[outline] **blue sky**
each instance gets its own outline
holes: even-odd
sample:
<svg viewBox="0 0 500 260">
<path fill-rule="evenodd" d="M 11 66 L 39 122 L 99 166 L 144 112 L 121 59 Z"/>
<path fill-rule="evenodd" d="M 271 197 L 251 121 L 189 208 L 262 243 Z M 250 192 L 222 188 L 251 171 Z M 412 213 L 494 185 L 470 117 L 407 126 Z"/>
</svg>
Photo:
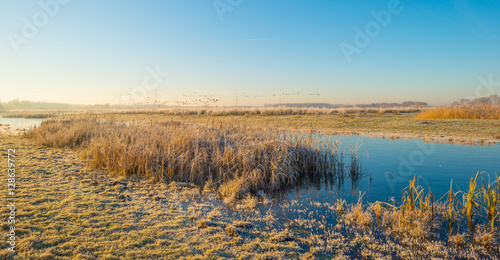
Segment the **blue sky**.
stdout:
<svg viewBox="0 0 500 260">
<path fill-rule="evenodd" d="M 293 0 L 141 1 L 49 0 L 35 1 L 1 0 L 0 5 L 0 99 L 4 101 L 15 98 L 77 103 L 112 103 L 142 101 L 147 97 L 156 97 L 162 101 L 191 101 L 208 97 L 218 99 L 217 105 L 254 105 L 268 103 L 321 102 L 346 104 L 416 100 L 426 101 L 434 105 L 445 104 L 474 94 L 481 77 L 500 80 L 500 1 L 423 1 L 325 0 L 319 1 Z M 368 44 L 351 55 L 349 63 L 340 45 L 345 43 L 355 47 L 356 27 L 366 34 L 366 25 L 379 23 L 379 29 L 372 31 Z M 383 27 L 371 13 L 390 12 L 390 21 Z M 35 34 L 26 34 L 26 20 L 39 31 Z M 389 5 L 398 5 L 400 12 L 391 14 Z M 157 81 L 150 71 L 159 70 L 161 77 Z M 500 86 L 496 86 L 495 91 L 500 93 Z M 144 78 L 150 85 L 144 86 Z"/>
</svg>

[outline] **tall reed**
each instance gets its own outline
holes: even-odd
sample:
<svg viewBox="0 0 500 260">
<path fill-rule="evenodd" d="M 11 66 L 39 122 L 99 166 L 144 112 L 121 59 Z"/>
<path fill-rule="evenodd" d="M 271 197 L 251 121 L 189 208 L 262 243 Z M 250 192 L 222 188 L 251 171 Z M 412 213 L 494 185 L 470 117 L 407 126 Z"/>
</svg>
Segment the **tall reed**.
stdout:
<svg viewBox="0 0 500 260">
<path fill-rule="evenodd" d="M 467 219 L 468 227 L 470 232 L 474 232 L 474 215 L 475 213 L 478 209 L 479 203 L 478 205 L 477 183 L 477 178 L 479 177 L 480 173 L 478 172 L 474 178 L 471 178 L 468 191 L 463 195 L 463 211 Z"/>
<path fill-rule="evenodd" d="M 496 223 L 499 218 L 500 214 L 500 179 L 496 176 L 494 183 L 488 177 L 488 184 L 483 181 L 483 185 L 480 194 L 481 202 L 481 206 L 485 211 L 487 215 L 488 221 L 489 219 L 491 229 L 494 229 Z"/>
<path fill-rule="evenodd" d="M 461 206 L 460 201 L 457 196 L 460 192 L 454 192 L 453 189 L 453 180 L 451 180 L 450 189 L 446 195 L 445 195 L 447 198 L 445 202 L 445 208 L 442 213 L 444 218 L 445 222 L 447 222 L 447 227 L 450 234 L 451 234 L 455 231 L 455 227 L 457 223 L 459 215 L 457 211 Z"/>
</svg>

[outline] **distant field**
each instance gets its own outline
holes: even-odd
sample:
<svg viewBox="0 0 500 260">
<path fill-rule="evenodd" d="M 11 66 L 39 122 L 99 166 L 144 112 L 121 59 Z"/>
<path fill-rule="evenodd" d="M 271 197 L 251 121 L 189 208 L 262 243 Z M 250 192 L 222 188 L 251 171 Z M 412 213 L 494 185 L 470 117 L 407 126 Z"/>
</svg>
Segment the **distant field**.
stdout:
<svg viewBox="0 0 500 260">
<path fill-rule="evenodd" d="M 210 115 L 206 113 L 166 113 L 158 111 L 136 113 L 120 112 L 98 114 L 99 117 L 116 120 L 133 121 L 149 120 L 161 122 L 180 120 L 185 122 L 200 123 L 221 123 L 240 122 L 253 125 L 271 125 L 291 130 L 310 131 L 319 131 L 326 134 L 360 134 L 374 136 L 382 136 L 388 138 L 420 138 L 427 141 L 445 142 L 467 144 L 486 143 L 494 143 L 500 141 L 500 120 L 471 120 L 449 119 L 435 119 L 431 120 L 416 118 L 418 113 L 371 113 L 325 114 L 279 115 L 254 115 L 250 114 L 244 115 Z"/>
<path fill-rule="evenodd" d="M 265 116 L 280 115 L 278 116 L 291 115 L 342 115 L 355 114 L 359 115 L 366 114 L 390 114 L 413 113 L 420 112 L 422 109 L 415 107 L 399 107 L 377 108 L 359 108 L 355 107 L 349 108 L 336 108 L 292 107 L 266 107 L 244 108 L 191 108 L 187 107 L 171 108 L 144 108 L 140 109 L 131 107 L 132 108 L 112 109 L 73 109 L 53 110 L 49 109 L 41 110 L 12 110 L 0 112 L 3 117 L 18 118 L 37 118 L 44 117 L 44 118 L 66 114 L 96 113 L 100 114 L 113 113 L 140 114 L 161 113 L 165 115 L 199 115 L 222 116 L 249 116 L 254 115 Z"/>
<path fill-rule="evenodd" d="M 500 121 L 494 119 L 498 112 L 498 108 L 469 110 L 454 107 L 448 108 L 337 108 L 333 109 L 321 108 L 271 108 L 182 108 L 135 110 L 128 109 L 118 110 L 101 110 L 41 111 L 12 111 L 1 115 L 5 117 L 30 118 L 69 118 L 81 115 L 94 115 L 100 118 L 127 121 L 151 121 L 166 122 L 171 120 L 206 124 L 239 122 L 255 125 L 270 125 L 290 130 L 309 131 L 320 131 L 327 134 L 359 134 L 392 138 L 419 138 L 428 141 L 470 144 L 490 144 L 500 141 Z M 491 118 L 494 120 L 469 120 L 464 118 Z"/>
</svg>

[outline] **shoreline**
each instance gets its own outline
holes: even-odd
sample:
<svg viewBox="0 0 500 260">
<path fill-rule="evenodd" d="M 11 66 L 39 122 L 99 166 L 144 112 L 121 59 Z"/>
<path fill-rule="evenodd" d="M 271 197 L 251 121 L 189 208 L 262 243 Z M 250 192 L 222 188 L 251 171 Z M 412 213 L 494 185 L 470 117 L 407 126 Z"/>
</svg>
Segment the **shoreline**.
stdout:
<svg viewBox="0 0 500 260">
<path fill-rule="evenodd" d="M 397 140 L 418 140 L 422 141 L 426 143 L 447 144 L 461 145 L 474 146 L 487 146 L 496 145 L 500 143 L 499 139 L 485 139 L 474 137 L 466 137 L 444 136 L 436 136 L 428 135 L 424 136 L 420 135 L 414 135 L 402 133 L 395 133 L 373 132 L 366 132 L 350 131 L 338 132 L 334 130 L 326 130 L 317 132 L 327 135 L 332 135 L 351 136 L 356 135 L 365 137 L 386 139 Z"/>
<path fill-rule="evenodd" d="M 14 127 L 7 124 L 0 124 L 0 134 L 12 135 L 17 136 L 15 135 L 20 135 L 22 134 L 30 128 L 29 126 L 27 127 L 21 127 L 23 126 L 18 127 Z"/>
</svg>

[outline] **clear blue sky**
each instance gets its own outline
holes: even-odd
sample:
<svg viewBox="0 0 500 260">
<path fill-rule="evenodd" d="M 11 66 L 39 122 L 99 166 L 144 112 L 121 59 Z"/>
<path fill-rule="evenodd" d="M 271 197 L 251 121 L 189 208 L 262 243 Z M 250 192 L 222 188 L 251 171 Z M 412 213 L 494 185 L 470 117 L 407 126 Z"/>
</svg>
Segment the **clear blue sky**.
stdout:
<svg viewBox="0 0 500 260">
<path fill-rule="evenodd" d="M 390 22 L 371 37 L 369 44 L 350 56 L 348 63 L 340 46 L 343 42 L 355 47 L 355 26 L 365 31 L 365 26 L 376 21 L 370 12 L 387 10 L 391 1 L 358 0 L 242 0 L 219 0 L 218 8 L 230 7 L 232 11 L 217 11 L 212 0 L 193 1 L 169 0 L 148 1 L 116 0 L 112 1 L 74 0 L 44 8 L 36 1 L 0 0 L 0 99 L 4 101 L 15 98 L 77 103 L 116 103 L 133 93 L 134 99 L 157 95 L 158 99 L 167 101 L 200 99 L 205 95 L 218 99 L 217 105 L 234 105 L 237 98 L 239 105 L 261 105 L 265 103 L 310 102 L 344 103 L 401 102 L 407 100 L 426 101 L 434 105 L 450 103 L 463 97 L 473 95 L 480 76 L 487 78 L 491 73 L 494 81 L 500 81 L 500 2 L 463 0 L 449 1 L 400 1 L 400 12 L 391 14 Z M 152 84 L 156 84 L 153 77 L 149 77 L 148 68 L 157 68 L 168 73 L 154 88 L 141 89 L 144 77 Z M 28 34 L 24 18 L 29 20 L 38 31 L 35 35 Z M 57 0 L 42 0 L 41 3 L 53 3 Z M 495 91 L 500 92 L 500 85 Z"/>
</svg>

